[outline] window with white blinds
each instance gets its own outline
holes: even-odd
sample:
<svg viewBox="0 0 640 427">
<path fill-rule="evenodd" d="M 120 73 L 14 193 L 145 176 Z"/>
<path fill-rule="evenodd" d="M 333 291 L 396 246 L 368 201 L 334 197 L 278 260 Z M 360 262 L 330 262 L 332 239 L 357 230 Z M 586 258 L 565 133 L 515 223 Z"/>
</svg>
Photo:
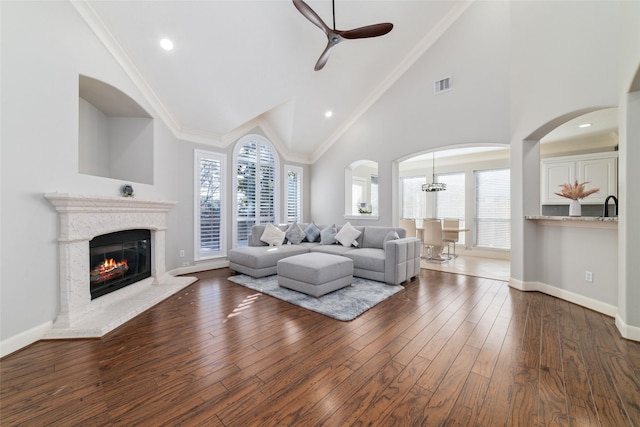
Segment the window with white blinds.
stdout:
<svg viewBox="0 0 640 427">
<path fill-rule="evenodd" d="M 249 135 L 242 138 L 238 143 L 234 152 L 235 182 L 234 186 L 236 203 L 235 220 L 236 225 L 235 246 L 248 246 L 248 237 L 254 224 L 277 223 L 278 160 L 275 150 L 267 139 L 259 135 Z"/>
<path fill-rule="evenodd" d="M 437 183 L 446 183 L 446 190 L 437 192 L 435 197 L 436 209 L 436 217 L 441 219 L 450 218 L 459 220 L 459 228 L 465 228 L 465 173 L 450 173 L 448 174 L 436 174 L 435 179 Z M 465 239 L 465 233 L 459 233 L 457 242 L 463 244 Z"/>
<path fill-rule="evenodd" d="M 402 206 L 401 218 L 422 218 L 426 217 L 425 212 L 425 194 L 422 190 L 422 185 L 426 184 L 427 180 L 426 176 L 418 176 L 414 177 L 405 177 L 401 178 Z"/>
<path fill-rule="evenodd" d="M 195 155 L 195 222 L 195 260 L 226 256 L 224 217 L 225 217 L 224 194 L 225 185 L 224 181 L 226 164 L 226 156 L 222 154 L 196 150 Z"/>
<path fill-rule="evenodd" d="M 475 171 L 476 195 L 476 211 L 475 215 L 476 231 L 476 246 L 493 248 L 510 249 L 510 199 L 510 169 L 500 169 L 498 170 Z"/>
<path fill-rule="evenodd" d="M 303 173 L 303 169 L 300 167 L 285 165 L 286 183 L 285 182 L 286 205 L 286 223 L 302 222 L 303 218 L 302 203 Z"/>
</svg>

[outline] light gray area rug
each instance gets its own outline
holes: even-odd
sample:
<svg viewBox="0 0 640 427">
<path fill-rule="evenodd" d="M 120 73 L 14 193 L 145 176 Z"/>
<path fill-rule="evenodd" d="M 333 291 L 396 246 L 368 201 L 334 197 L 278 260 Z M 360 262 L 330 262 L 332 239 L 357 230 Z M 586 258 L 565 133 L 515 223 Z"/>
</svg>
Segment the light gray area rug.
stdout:
<svg viewBox="0 0 640 427">
<path fill-rule="evenodd" d="M 228 277 L 228 280 L 251 289 L 274 297 L 341 321 L 351 321 L 372 307 L 398 292 L 405 289 L 400 285 L 390 285 L 383 283 L 354 277 L 352 285 L 317 298 L 279 286 L 276 275 L 255 279 L 245 275 L 237 275 Z"/>
</svg>

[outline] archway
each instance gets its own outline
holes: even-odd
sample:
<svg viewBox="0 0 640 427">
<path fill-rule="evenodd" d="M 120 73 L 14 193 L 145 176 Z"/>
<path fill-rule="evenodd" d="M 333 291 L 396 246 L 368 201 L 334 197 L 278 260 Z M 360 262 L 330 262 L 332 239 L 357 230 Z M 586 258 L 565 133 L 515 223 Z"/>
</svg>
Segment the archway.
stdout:
<svg viewBox="0 0 640 427">
<path fill-rule="evenodd" d="M 504 280 L 509 280 L 509 217 L 510 213 L 508 188 L 505 193 L 505 218 L 481 217 L 477 208 L 480 201 L 476 196 L 478 178 L 485 173 L 505 171 L 508 177 L 500 181 L 509 185 L 509 146 L 505 144 L 485 144 L 477 143 L 442 147 L 408 155 L 396 161 L 398 180 L 397 187 L 398 191 L 394 198 L 398 219 L 413 219 L 416 223 L 419 237 L 423 220 L 427 218 L 452 219 L 456 220 L 460 230 L 467 230 L 457 234 L 456 244 L 458 256 L 442 264 L 428 263 L 423 259 L 423 267 L 445 271 Z M 432 182 L 446 183 L 446 190 L 434 192 L 423 191 L 423 185 Z M 500 245 L 500 238 L 505 243 Z"/>
</svg>

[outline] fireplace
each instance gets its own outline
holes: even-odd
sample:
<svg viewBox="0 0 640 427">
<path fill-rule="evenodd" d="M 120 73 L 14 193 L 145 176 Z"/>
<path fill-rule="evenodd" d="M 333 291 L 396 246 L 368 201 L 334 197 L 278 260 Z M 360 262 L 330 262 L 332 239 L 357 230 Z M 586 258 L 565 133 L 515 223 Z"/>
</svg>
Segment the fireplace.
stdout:
<svg viewBox="0 0 640 427">
<path fill-rule="evenodd" d="M 45 196 L 52 204 L 59 217 L 58 255 L 59 259 L 59 312 L 51 330 L 45 334 L 45 338 L 69 338 L 100 337 L 194 282 L 196 277 L 174 276 L 165 270 L 165 241 L 167 213 L 177 202 L 157 200 L 145 200 L 129 197 L 75 195 L 61 193 L 50 193 Z M 91 285 L 91 276 L 96 276 Z"/>
<path fill-rule="evenodd" d="M 151 234 L 149 230 L 140 229 L 122 231 L 96 236 L 89 242 L 90 254 L 90 275 L 89 280 L 91 300 L 110 293 L 151 276 Z"/>
</svg>

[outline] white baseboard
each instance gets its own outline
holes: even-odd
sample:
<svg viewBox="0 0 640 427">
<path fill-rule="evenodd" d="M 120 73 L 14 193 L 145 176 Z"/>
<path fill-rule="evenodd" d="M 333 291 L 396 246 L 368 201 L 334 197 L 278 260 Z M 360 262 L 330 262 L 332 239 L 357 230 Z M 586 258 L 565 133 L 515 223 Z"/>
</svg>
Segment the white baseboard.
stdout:
<svg viewBox="0 0 640 427">
<path fill-rule="evenodd" d="M 627 339 L 636 341 L 640 341 L 640 327 L 631 326 L 626 324 L 619 315 L 618 313 L 615 317 L 615 323 L 617 328 L 623 337 Z"/>
<path fill-rule="evenodd" d="M 210 260 L 202 262 L 197 262 L 196 264 L 177 268 L 170 271 L 168 273 L 174 276 L 196 273 L 198 272 L 217 269 L 224 268 L 229 266 L 229 262 L 226 258 L 222 259 Z"/>
<path fill-rule="evenodd" d="M 582 295 L 540 282 L 535 281 L 527 282 L 523 282 L 512 278 L 510 281 L 509 286 L 522 291 L 538 291 L 564 300 L 603 314 L 613 317 L 617 316 L 618 312 L 617 306 L 605 303 Z"/>
<path fill-rule="evenodd" d="M 5 340 L 0 341 L 0 357 L 3 357 L 21 349 L 40 340 L 45 334 L 47 332 L 52 329 L 53 323 L 51 320 L 29 330 L 20 333 Z"/>
<path fill-rule="evenodd" d="M 508 286 L 521 291 L 538 291 L 564 300 L 609 316 L 615 318 L 615 325 L 623 338 L 635 341 L 640 341 L 640 327 L 628 325 L 624 321 L 619 314 L 617 306 L 615 306 L 558 288 L 554 286 L 539 282 L 525 282 L 511 278 Z"/>
</svg>

